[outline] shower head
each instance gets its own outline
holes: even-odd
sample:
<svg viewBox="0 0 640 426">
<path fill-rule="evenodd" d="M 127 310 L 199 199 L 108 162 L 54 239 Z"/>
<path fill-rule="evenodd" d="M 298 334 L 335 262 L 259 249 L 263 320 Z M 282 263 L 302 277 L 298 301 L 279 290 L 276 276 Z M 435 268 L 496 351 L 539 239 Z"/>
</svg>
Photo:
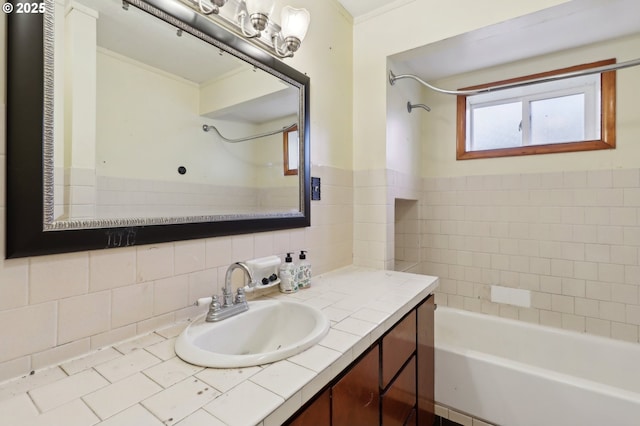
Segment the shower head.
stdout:
<svg viewBox="0 0 640 426">
<path fill-rule="evenodd" d="M 431 108 L 428 106 L 424 104 L 411 104 L 411 102 L 409 100 L 407 103 L 407 110 L 410 114 L 412 111 L 412 109 L 416 108 L 420 108 L 424 109 L 429 112 L 431 111 Z"/>
</svg>

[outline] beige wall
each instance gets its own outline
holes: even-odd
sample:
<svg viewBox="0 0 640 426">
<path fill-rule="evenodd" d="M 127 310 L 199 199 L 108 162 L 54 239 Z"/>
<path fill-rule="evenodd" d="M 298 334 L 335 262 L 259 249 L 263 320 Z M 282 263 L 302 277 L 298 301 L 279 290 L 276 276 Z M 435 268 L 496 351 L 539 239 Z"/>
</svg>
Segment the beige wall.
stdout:
<svg viewBox="0 0 640 426">
<path fill-rule="evenodd" d="M 456 97 L 427 91 L 423 97 L 432 108 L 432 113 L 422 115 L 422 141 L 424 148 L 422 162 L 422 176 L 453 176 L 487 174 L 551 172 L 558 171 L 630 168 L 639 167 L 640 147 L 637 141 L 640 130 L 640 122 L 637 118 L 637 102 L 635 94 L 640 93 L 640 66 L 617 71 L 617 114 L 616 118 L 617 144 L 614 150 L 527 156 L 477 160 L 455 161 L 456 131 L 455 127 Z M 457 88 L 555 69 L 612 58 L 620 62 L 636 59 L 640 50 L 640 35 L 635 35 L 518 62 L 441 80 L 433 83 L 438 87 Z"/>
<path fill-rule="evenodd" d="M 312 164 L 352 170 L 353 152 L 353 120 L 352 116 L 353 94 L 353 69 L 352 64 L 353 50 L 352 17 L 334 0 L 311 1 L 299 0 L 280 0 L 276 2 L 276 9 L 279 5 L 289 4 L 295 7 L 305 7 L 312 16 L 309 32 L 301 49 L 288 63 L 311 78 L 311 150 Z"/>
<path fill-rule="evenodd" d="M 370 17 L 357 22 L 354 28 L 354 76 L 354 122 L 354 166 L 355 170 L 370 169 L 378 169 L 387 167 L 386 148 L 386 96 L 388 85 L 386 71 L 388 57 L 395 54 L 456 35 L 563 3 L 566 0 L 548 0 L 532 2 L 517 2 L 506 0 L 475 1 L 471 0 L 446 1 L 424 0 L 409 2 L 386 13 Z"/>
<path fill-rule="evenodd" d="M 352 121 L 351 116 L 352 62 L 351 21 L 333 1 L 308 3 L 300 0 L 291 4 L 309 7 L 313 19 L 308 37 L 299 54 L 287 63 L 311 76 L 311 134 L 313 175 L 322 177 L 322 201 L 312 203 L 312 227 L 302 229 L 115 249 L 8 260 L 4 260 L 5 208 L 5 148 L 4 135 L 5 85 L 1 87 L 0 119 L 0 241 L 0 380 L 25 373 L 194 314 L 192 300 L 215 292 L 230 262 L 308 248 L 314 272 L 319 273 L 351 263 L 353 224 L 351 154 Z M 5 35 L 5 14 L 0 18 L 0 33 Z M 4 62 L 6 41 L 3 35 L 0 59 Z M 4 82 L 5 64 L 1 63 L 0 72 Z"/>
<path fill-rule="evenodd" d="M 390 90 L 387 74 L 390 56 L 476 29 L 566 2 L 562 0 L 551 0 L 532 2 L 516 2 L 505 0 L 494 0 L 479 2 L 471 0 L 461 0 L 445 2 L 430 0 L 398 2 L 390 6 L 389 10 L 367 16 L 357 21 L 354 26 L 354 91 L 354 131 L 353 168 L 356 176 L 354 210 L 354 262 L 359 265 L 393 269 L 394 261 L 394 199 L 398 197 L 417 200 L 419 196 L 420 182 L 415 180 L 422 174 L 417 172 L 416 161 L 425 147 L 416 141 L 416 122 L 427 112 L 419 110 L 407 115 L 405 105 L 407 100 L 420 101 L 415 95 L 417 86 L 410 84 L 396 85 Z"/>
</svg>

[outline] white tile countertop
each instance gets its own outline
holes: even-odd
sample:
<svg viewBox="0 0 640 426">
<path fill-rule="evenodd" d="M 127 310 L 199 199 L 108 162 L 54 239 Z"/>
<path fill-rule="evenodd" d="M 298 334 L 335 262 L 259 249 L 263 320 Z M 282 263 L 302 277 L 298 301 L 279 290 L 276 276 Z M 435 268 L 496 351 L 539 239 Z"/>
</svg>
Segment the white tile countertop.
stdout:
<svg viewBox="0 0 640 426">
<path fill-rule="evenodd" d="M 320 308 L 331 319 L 331 327 L 327 335 L 317 344 L 304 352 L 284 360 L 262 366 L 234 369 L 203 368 L 186 363 L 175 356 L 174 347 L 176 337 L 189 323 L 184 322 L 102 349 L 28 376 L 0 384 L 0 424 L 8 426 L 91 426 L 154 426 L 247 425 L 258 424 L 263 426 L 280 425 L 363 352 L 388 329 L 419 302 L 435 290 L 438 284 L 436 277 L 389 271 L 375 270 L 350 266 L 315 277 L 310 288 L 291 294 L 272 293 L 267 296 L 294 300 Z"/>
</svg>

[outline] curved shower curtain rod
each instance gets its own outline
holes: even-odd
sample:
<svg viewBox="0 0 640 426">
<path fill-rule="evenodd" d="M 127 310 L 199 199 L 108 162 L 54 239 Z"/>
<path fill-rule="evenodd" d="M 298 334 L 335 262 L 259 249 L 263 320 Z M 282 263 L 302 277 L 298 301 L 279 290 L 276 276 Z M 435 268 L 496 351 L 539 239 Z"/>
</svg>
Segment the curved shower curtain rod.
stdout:
<svg viewBox="0 0 640 426">
<path fill-rule="evenodd" d="M 220 138 L 229 143 L 235 143 L 247 141 L 269 136 L 285 132 L 298 125 L 294 122 L 293 124 L 286 126 L 279 130 L 268 132 L 263 133 L 243 138 L 233 139 L 224 137 L 220 132 L 215 126 L 206 124 L 202 126 L 203 131 L 208 132 L 211 130 L 214 130 Z"/>
<path fill-rule="evenodd" d="M 608 71 L 626 68 L 640 65 L 640 58 L 634 60 L 588 69 L 560 74 L 556 75 L 525 80 L 519 82 L 486 87 L 481 89 L 471 90 L 450 90 L 439 88 L 428 83 L 417 76 L 412 74 L 395 75 L 390 69 L 389 74 L 389 84 L 394 85 L 397 80 L 408 78 L 412 79 L 433 90 L 440 93 L 455 95 L 474 95 L 493 91 L 502 90 L 535 84 L 554 81 L 586 75 L 602 73 Z"/>
</svg>

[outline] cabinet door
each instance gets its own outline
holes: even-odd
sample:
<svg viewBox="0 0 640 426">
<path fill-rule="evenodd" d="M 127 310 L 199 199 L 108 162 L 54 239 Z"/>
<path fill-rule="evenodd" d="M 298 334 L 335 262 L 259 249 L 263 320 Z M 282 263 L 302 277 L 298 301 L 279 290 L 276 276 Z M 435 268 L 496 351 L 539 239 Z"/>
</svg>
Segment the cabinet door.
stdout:
<svg viewBox="0 0 640 426">
<path fill-rule="evenodd" d="M 382 395 L 382 426 L 401 426 L 405 425 L 416 405 L 416 359 L 414 355 L 409 362 L 391 384 L 386 392 Z"/>
<path fill-rule="evenodd" d="M 417 413 L 415 408 L 411 413 L 407 421 L 404 426 L 417 426 Z M 432 426 L 432 424 L 427 425 L 430 426 Z"/>
<path fill-rule="evenodd" d="M 379 410 L 379 346 L 375 345 L 361 360 L 350 369 L 348 373 L 339 380 L 332 388 L 332 426 L 380 425 Z"/>
<path fill-rule="evenodd" d="M 390 381 L 396 374 L 414 352 L 416 349 L 416 311 L 411 311 L 405 318 L 395 325 L 391 331 L 383 337 L 382 344 L 382 388 L 386 388 Z"/>
<path fill-rule="evenodd" d="M 423 303 L 417 308 L 418 334 L 417 361 L 418 421 L 418 425 L 433 425 L 435 413 L 434 400 L 434 312 L 435 308 L 434 301 L 434 296 L 432 295 Z"/>
<path fill-rule="evenodd" d="M 289 426 L 307 426 L 311 425 L 318 426 L 331 426 L 331 408 L 330 389 L 327 389 L 314 400 L 315 401 L 303 411 L 298 414 L 293 421 L 289 423 Z"/>
</svg>

